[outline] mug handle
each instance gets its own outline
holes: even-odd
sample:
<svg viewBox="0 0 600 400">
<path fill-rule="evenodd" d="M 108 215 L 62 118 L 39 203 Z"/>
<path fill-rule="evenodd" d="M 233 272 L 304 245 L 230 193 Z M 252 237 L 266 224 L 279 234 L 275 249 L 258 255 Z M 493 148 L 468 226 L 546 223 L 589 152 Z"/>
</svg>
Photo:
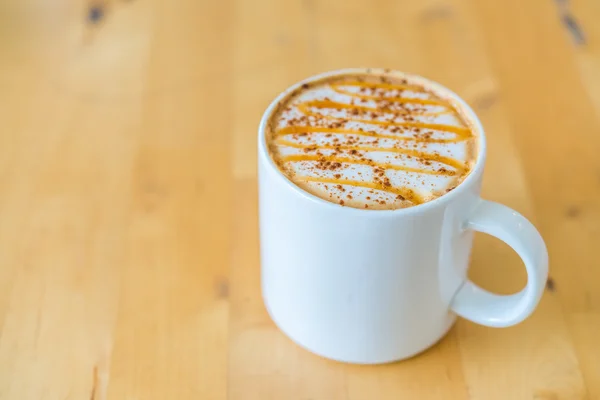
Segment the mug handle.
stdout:
<svg viewBox="0 0 600 400">
<path fill-rule="evenodd" d="M 467 279 L 461 286 L 452 301 L 450 307 L 454 312 L 464 318 L 479 324 L 494 327 L 508 327 L 519 323 L 529 316 L 537 305 L 545 289 L 548 273 L 548 255 L 545 243 L 537 230 L 527 219 L 517 212 L 503 205 L 491 201 L 481 200 L 465 223 L 464 229 L 482 232 L 498 238 L 514 249 L 524 262 L 527 273 L 527 283 L 524 289 L 515 294 L 507 295 L 499 295 L 488 292 Z"/>
</svg>

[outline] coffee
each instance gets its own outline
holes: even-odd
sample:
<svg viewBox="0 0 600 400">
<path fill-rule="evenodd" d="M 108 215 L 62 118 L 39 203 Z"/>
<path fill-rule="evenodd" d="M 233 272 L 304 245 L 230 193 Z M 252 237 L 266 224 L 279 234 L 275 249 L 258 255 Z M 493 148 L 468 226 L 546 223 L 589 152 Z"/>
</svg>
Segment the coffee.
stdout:
<svg viewBox="0 0 600 400">
<path fill-rule="evenodd" d="M 287 95 L 278 105 L 270 116 L 266 132 L 266 139 L 272 159 L 289 180 L 306 191 L 325 200 L 345 206 L 364 209 L 395 209 L 415 206 L 438 198 L 459 185 L 469 173 L 477 158 L 477 133 L 455 100 L 436 92 L 433 86 L 421 78 L 395 72 L 367 70 L 362 73 L 342 74 L 309 81 Z"/>
</svg>

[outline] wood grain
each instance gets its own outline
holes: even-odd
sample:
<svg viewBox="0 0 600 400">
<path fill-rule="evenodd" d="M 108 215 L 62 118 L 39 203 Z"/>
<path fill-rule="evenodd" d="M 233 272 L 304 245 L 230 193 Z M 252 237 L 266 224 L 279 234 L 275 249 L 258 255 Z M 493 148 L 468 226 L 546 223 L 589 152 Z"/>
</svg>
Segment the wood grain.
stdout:
<svg viewBox="0 0 600 400">
<path fill-rule="evenodd" d="M 595 0 L 550 1 L 404 0 L 353 0 L 161 1 L 157 0 L 29 1 L 7 0 L 0 7 L 0 399 L 132 399 L 314 399 L 600 399 L 600 272 L 596 246 L 600 239 L 600 31 L 600 8 Z M 483 195 L 519 210 L 536 224 L 549 244 L 551 282 L 538 310 L 522 325 L 496 331 L 461 320 L 447 337 L 423 355 L 400 363 L 374 367 L 344 365 L 321 359 L 297 347 L 273 326 L 260 299 L 255 148 L 258 119 L 271 99 L 294 81 L 325 70 L 359 66 L 387 67 L 418 73 L 442 82 L 467 100 L 480 116 L 488 134 L 489 150 Z M 526 282 L 518 257 L 497 240 L 477 236 L 470 276 L 485 288 L 503 293 L 515 292 Z"/>
</svg>

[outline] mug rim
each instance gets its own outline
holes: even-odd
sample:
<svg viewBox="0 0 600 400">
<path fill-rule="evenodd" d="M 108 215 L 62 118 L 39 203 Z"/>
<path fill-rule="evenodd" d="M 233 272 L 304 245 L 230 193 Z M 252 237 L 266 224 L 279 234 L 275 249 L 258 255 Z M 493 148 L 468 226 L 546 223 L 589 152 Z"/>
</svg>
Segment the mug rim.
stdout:
<svg viewBox="0 0 600 400">
<path fill-rule="evenodd" d="M 484 129 L 479 118 L 472 108 L 459 96 L 453 91 L 441 84 L 419 75 L 386 68 L 347 68 L 323 72 L 306 78 L 295 83 L 288 87 L 273 99 L 261 117 L 258 132 L 259 162 L 265 162 L 278 179 L 297 194 L 322 207 L 328 207 L 335 211 L 365 216 L 380 216 L 384 217 L 424 213 L 430 209 L 449 203 L 479 179 L 483 172 L 486 156 L 486 141 Z M 345 206 L 325 200 L 301 188 L 290 180 L 278 167 L 268 151 L 266 136 L 266 128 L 270 117 L 281 101 L 304 84 L 332 77 L 349 74 L 385 74 L 420 82 L 432 88 L 435 93 L 441 95 L 450 100 L 457 103 L 478 133 L 478 153 L 476 162 L 472 169 L 465 179 L 451 191 L 433 200 L 405 208 L 389 209 L 363 209 Z"/>
</svg>

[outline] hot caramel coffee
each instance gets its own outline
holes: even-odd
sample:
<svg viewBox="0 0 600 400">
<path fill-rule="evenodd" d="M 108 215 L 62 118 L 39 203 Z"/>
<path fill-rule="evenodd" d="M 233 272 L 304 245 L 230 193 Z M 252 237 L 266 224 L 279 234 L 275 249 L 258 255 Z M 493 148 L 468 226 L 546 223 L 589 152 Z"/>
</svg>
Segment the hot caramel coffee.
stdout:
<svg viewBox="0 0 600 400">
<path fill-rule="evenodd" d="M 396 209 L 414 206 L 439 198 L 459 185 L 470 172 L 477 158 L 477 133 L 461 108 L 452 98 L 443 96 L 421 78 L 394 72 L 365 70 L 364 73 L 342 74 L 308 82 L 293 91 L 280 102 L 271 115 L 267 127 L 266 138 L 272 159 L 287 178 L 304 190 L 325 200 L 345 206 L 364 209 Z"/>
</svg>

